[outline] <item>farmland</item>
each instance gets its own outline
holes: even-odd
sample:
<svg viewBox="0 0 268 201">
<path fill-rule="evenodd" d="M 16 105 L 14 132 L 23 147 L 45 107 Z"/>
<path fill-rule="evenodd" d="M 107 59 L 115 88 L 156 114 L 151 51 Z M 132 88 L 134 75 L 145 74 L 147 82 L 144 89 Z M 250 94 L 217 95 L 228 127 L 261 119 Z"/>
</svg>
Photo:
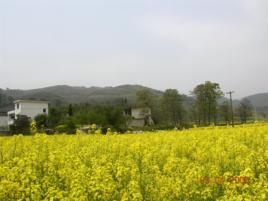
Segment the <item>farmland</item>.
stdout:
<svg viewBox="0 0 268 201">
<path fill-rule="evenodd" d="M 178 130 L 153 132 L 138 134 L 110 135 L 58 135 L 50 136 L 39 134 L 31 136 L 0 137 L 0 200 L 235 200 L 268 200 L 268 124 L 255 124 L 238 126 L 234 128 L 228 126 L 220 127 L 195 128 L 187 130 L 177 131 Z"/>
</svg>

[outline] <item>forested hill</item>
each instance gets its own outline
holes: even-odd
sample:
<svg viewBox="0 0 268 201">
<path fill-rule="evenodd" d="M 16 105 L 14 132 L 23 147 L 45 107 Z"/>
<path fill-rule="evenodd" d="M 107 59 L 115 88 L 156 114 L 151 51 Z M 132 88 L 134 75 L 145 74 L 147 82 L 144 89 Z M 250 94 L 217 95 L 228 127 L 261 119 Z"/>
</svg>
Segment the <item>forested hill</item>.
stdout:
<svg viewBox="0 0 268 201">
<path fill-rule="evenodd" d="M 127 99 L 129 103 L 134 103 L 136 100 L 136 95 L 137 91 L 144 89 L 150 90 L 155 96 L 161 96 L 163 92 L 153 89 L 139 85 L 123 85 L 115 87 L 88 87 L 90 88 L 82 87 L 75 87 L 64 85 L 58 85 L 44 88 L 28 90 L 12 90 L 14 89 L 1 90 L 0 93 L 5 96 L 6 101 L 7 103 L 11 96 L 14 99 L 28 99 L 43 100 L 47 100 L 51 102 L 56 105 L 72 103 L 114 103 L 119 101 L 123 98 Z"/>
<path fill-rule="evenodd" d="M 25 90 L 5 89 L 7 90 L 0 89 L 0 109 L 4 110 L 13 106 L 13 100 L 18 99 L 49 100 L 54 106 L 72 103 L 74 104 L 79 103 L 111 103 L 111 104 L 120 102 L 125 97 L 131 105 L 136 102 L 136 95 L 137 91 L 144 89 L 150 90 L 155 96 L 160 96 L 164 93 L 162 91 L 146 87 L 139 85 L 123 85 L 115 87 L 74 87 L 66 85 L 58 85 L 49 87 L 29 90 Z M 263 111 L 268 112 L 268 93 L 264 93 L 260 94 L 257 94 L 246 97 L 250 100 L 252 104 L 256 107 L 258 111 Z M 184 100 L 187 102 L 191 102 L 191 98 L 184 96 Z M 234 100 L 234 105 L 238 105 L 240 103 L 236 100 Z"/>
<path fill-rule="evenodd" d="M 246 97 L 246 98 L 250 100 L 250 101 L 256 108 L 258 112 L 263 112 L 268 113 L 268 93 L 259 93 L 261 94 L 257 94 Z"/>
<path fill-rule="evenodd" d="M 252 104 L 259 107 L 263 107 L 268 106 L 268 93 L 259 93 L 261 94 L 257 94 L 246 97 L 247 98 L 251 101 Z"/>
</svg>

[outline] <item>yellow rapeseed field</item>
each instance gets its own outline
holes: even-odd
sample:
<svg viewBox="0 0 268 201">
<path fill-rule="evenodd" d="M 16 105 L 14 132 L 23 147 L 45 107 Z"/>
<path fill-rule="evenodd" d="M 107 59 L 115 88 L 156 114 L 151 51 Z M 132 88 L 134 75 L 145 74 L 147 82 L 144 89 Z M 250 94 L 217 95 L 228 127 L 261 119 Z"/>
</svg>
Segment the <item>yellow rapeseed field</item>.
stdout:
<svg viewBox="0 0 268 201">
<path fill-rule="evenodd" d="M 91 200 L 127 200 L 131 201 L 140 200 L 157 200 L 161 201 L 170 200 L 231 200 L 236 201 L 248 200 L 261 201 L 268 200 L 268 124 L 255 124 L 251 125 L 237 126 L 236 128 L 226 127 L 195 128 L 190 130 L 153 132 L 140 134 L 110 135 L 106 136 L 100 135 L 62 135 L 48 136 L 40 134 L 26 137 L 22 136 L 0 137 L 0 200 L 6 201 L 13 200 Z"/>
</svg>

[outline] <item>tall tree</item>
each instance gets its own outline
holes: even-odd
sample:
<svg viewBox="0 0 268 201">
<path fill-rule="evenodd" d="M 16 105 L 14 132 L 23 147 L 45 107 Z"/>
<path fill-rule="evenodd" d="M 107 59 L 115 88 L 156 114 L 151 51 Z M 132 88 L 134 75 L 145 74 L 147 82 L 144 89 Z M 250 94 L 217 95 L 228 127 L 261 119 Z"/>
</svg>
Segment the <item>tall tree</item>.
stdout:
<svg viewBox="0 0 268 201">
<path fill-rule="evenodd" d="M 49 128 L 53 128 L 59 124 L 61 120 L 63 120 L 64 115 L 66 114 L 65 109 L 63 110 L 65 111 L 61 111 L 58 107 L 57 109 L 55 108 L 50 108 L 49 111 L 47 119 L 48 126 Z"/>
<path fill-rule="evenodd" d="M 139 91 L 138 91 L 136 95 L 137 95 L 137 105 L 140 107 L 152 107 L 153 105 L 153 96 L 152 92 L 146 89 L 144 89 Z"/>
<path fill-rule="evenodd" d="M 230 105 L 228 101 L 224 101 L 219 107 L 219 111 L 222 118 L 225 122 L 226 124 L 230 124 L 231 116 L 231 112 Z"/>
<path fill-rule="evenodd" d="M 182 101 L 182 97 L 178 92 L 176 89 L 168 89 L 164 92 L 161 103 L 163 112 L 165 115 L 167 120 L 174 126 L 182 125 L 182 114 L 183 110 Z"/>
<path fill-rule="evenodd" d="M 73 116 L 73 109 L 72 104 L 69 104 L 68 111 L 68 116 L 71 116 L 69 117 Z"/>
<path fill-rule="evenodd" d="M 199 113 L 197 108 L 197 104 L 196 103 L 192 103 L 190 106 L 189 110 L 190 122 L 188 123 L 193 123 L 197 125 L 200 125 L 201 119 L 201 117 Z"/>
<path fill-rule="evenodd" d="M 240 104 L 237 110 L 241 120 L 241 123 L 247 123 L 248 119 L 252 116 L 253 112 L 253 106 L 250 101 L 246 98 L 245 98 L 240 101 Z"/>
<path fill-rule="evenodd" d="M 223 94 L 218 83 L 214 83 L 209 81 L 207 81 L 203 84 L 201 84 L 195 87 L 192 93 L 195 96 L 196 102 L 195 104 L 197 109 L 197 115 L 203 120 L 203 124 L 206 125 L 210 125 L 211 124 L 211 120 L 214 119 L 214 124 L 218 123 L 217 122 L 217 101 Z"/>
</svg>

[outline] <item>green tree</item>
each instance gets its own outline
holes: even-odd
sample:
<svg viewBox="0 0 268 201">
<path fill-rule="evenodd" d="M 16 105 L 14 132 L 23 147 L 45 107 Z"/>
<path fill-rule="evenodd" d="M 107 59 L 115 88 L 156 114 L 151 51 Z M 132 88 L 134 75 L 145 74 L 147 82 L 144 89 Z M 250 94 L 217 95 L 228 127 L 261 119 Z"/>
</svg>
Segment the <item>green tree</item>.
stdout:
<svg viewBox="0 0 268 201">
<path fill-rule="evenodd" d="M 66 133 L 69 134 L 75 134 L 76 132 L 76 126 L 73 119 L 74 118 L 68 117 L 65 119 Z"/>
<path fill-rule="evenodd" d="M 153 94 L 150 90 L 146 89 L 144 89 L 137 92 L 137 106 L 140 107 L 145 108 L 147 107 L 151 109 L 151 117 L 156 125 L 164 122 L 165 120 L 163 117 L 161 109 L 161 98 L 158 96 Z"/>
<path fill-rule="evenodd" d="M 69 117 L 73 116 L 73 109 L 72 104 L 69 104 L 68 111 L 68 115 Z"/>
<path fill-rule="evenodd" d="M 75 111 L 76 111 L 72 117 L 74 121 L 77 125 L 81 125 L 96 124 L 103 127 L 108 128 L 113 128 L 118 131 L 119 131 L 126 127 L 126 120 L 123 111 L 123 106 L 102 105 L 94 105 L 83 104 L 79 105 L 74 105 Z"/>
<path fill-rule="evenodd" d="M 48 127 L 50 128 L 54 128 L 62 121 L 63 121 L 64 112 L 57 108 L 58 109 L 54 108 L 50 108 L 47 119 Z"/>
<path fill-rule="evenodd" d="M 195 97 L 196 101 L 195 106 L 196 104 L 198 118 L 202 120 L 204 125 L 209 125 L 211 124 L 211 120 L 214 119 L 214 124 L 218 123 L 217 122 L 217 101 L 223 94 L 218 83 L 213 83 L 209 81 L 207 81 L 203 84 L 201 84 L 195 87 L 192 93 Z"/>
<path fill-rule="evenodd" d="M 182 116 L 183 110 L 182 101 L 182 97 L 178 92 L 176 89 L 167 89 L 164 93 L 161 101 L 161 105 L 162 107 L 163 113 L 168 121 L 168 123 L 171 123 L 174 127 L 179 125 L 182 126 Z"/>
<path fill-rule="evenodd" d="M 137 105 L 140 107 L 150 107 L 150 109 L 153 105 L 153 95 L 151 91 L 146 89 L 145 89 L 138 91 L 136 95 L 137 95 Z"/>
<path fill-rule="evenodd" d="M 48 124 L 48 119 L 47 115 L 43 114 L 40 114 L 38 115 L 34 118 L 36 123 L 37 128 L 38 130 L 42 129 L 47 128 Z"/>
<path fill-rule="evenodd" d="M 219 111 L 223 120 L 223 122 L 224 120 L 226 124 L 230 124 L 231 118 L 231 114 L 232 116 L 231 111 L 229 101 L 224 101 L 219 107 Z"/>
<path fill-rule="evenodd" d="M 75 113 L 73 117 L 76 123 L 80 125 L 87 125 L 91 123 L 90 120 L 91 122 L 91 118 L 90 115 L 91 115 L 88 109 L 86 107 L 84 110 L 80 110 Z M 94 122 L 92 122 L 92 123 L 96 123 Z"/>
<path fill-rule="evenodd" d="M 25 115 L 19 115 L 18 114 L 17 119 L 14 120 L 14 123 L 11 127 L 10 125 L 11 133 L 14 134 L 19 134 L 30 135 L 31 131 L 30 133 L 30 122 L 29 118 Z"/>
<path fill-rule="evenodd" d="M 200 125 L 201 117 L 200 118 L 200 113 L 198 111 L 197 105 L 196 103 L 192 103 L 190 106 L 189 111 L 190 120 L 191 122 L 189 123 L 193 123 L 197 125 Z"/>
<path fill-rule="evenodd" d="M 237 111 L 240 117 L 241 123 L 247 123 L 247 122 L 249 119 L 253 114 L 253 106 L 250 101 L 246 98 L 245 98 L 241 100 L 240 103 L 239 108 L 238 106 Z"/>
<path fill-rule="evenodd" d="M 110 125 L 118 131 L 120 131 L 120 132 L 124 130 L 126 126 L 126 120 L 123 114 L 123 109 L 118 107 L 114 107 L 108 106 L 104 108 L 105 112 L 105 118 L 107 122 L 105 123 L 109 126 Z"/>
</svg>

